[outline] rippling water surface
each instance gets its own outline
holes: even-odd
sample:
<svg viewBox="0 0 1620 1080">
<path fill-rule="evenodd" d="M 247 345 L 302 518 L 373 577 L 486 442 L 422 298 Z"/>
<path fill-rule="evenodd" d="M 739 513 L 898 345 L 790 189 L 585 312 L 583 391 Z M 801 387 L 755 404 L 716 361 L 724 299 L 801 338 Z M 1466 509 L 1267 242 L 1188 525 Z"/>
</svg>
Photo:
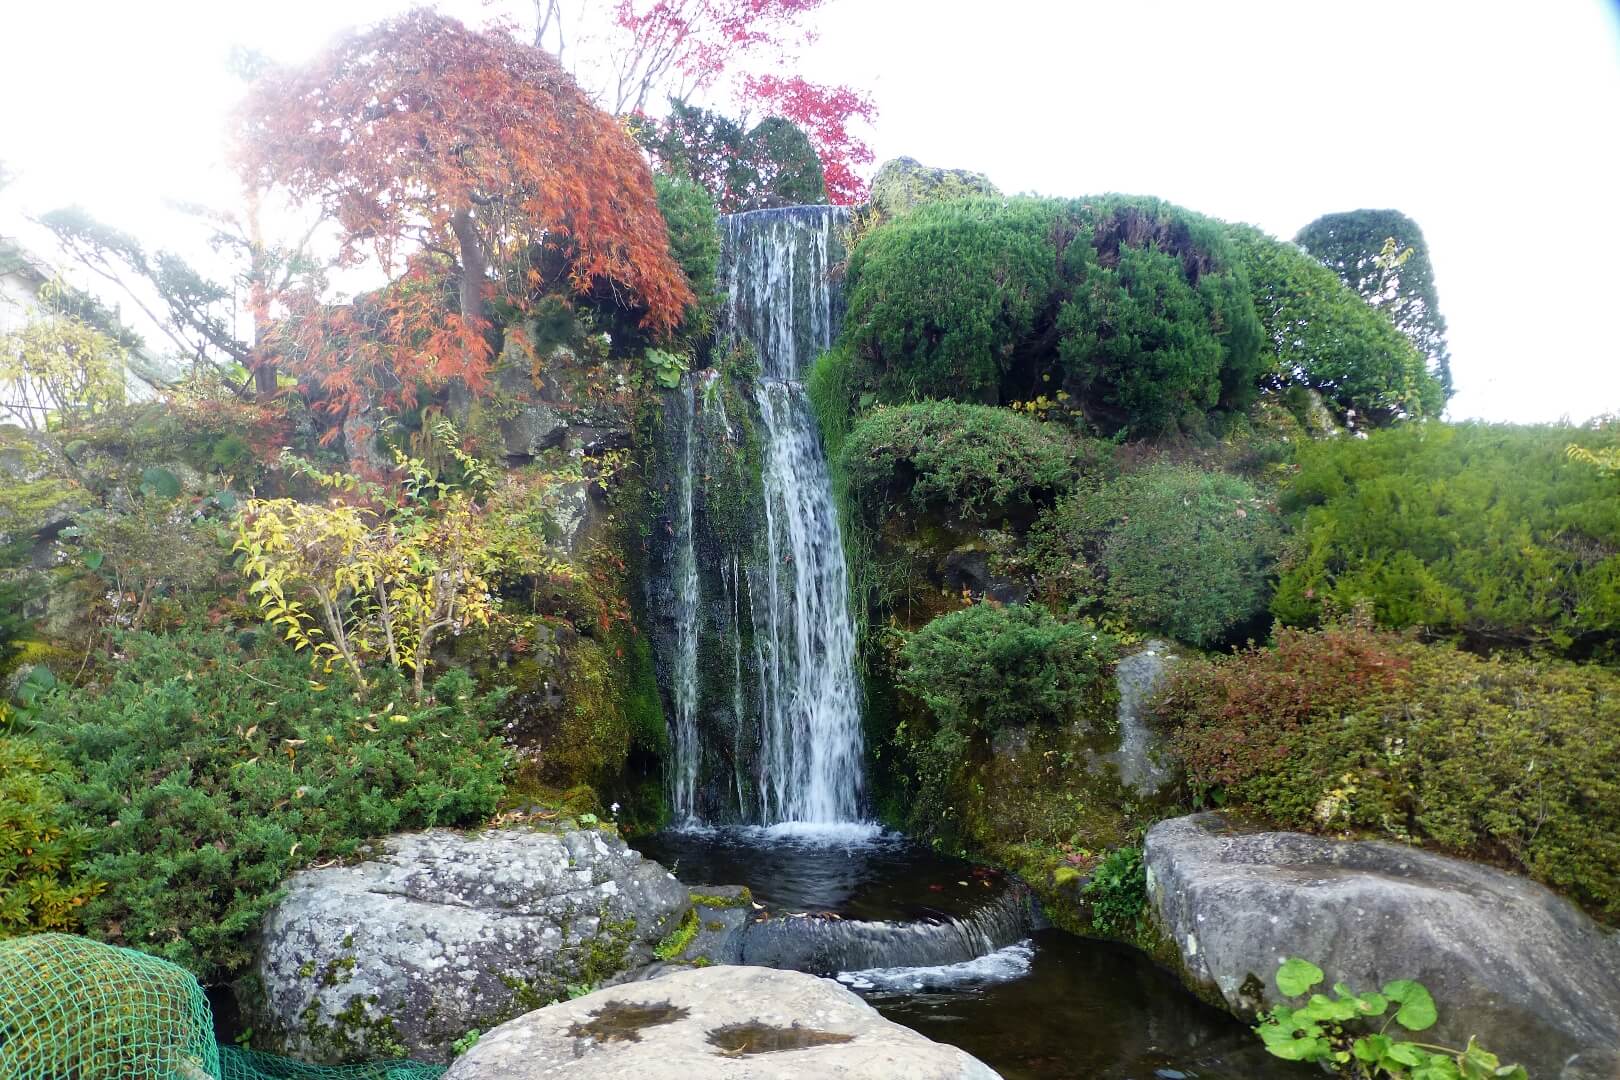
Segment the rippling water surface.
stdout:
<svg viewBox="0 0 1620 1080">
<path fill-rule="evenodd" d="M 1134 949 L 1046 929 L 965 962 L 922 966 L 882 966 L 837 972 L 838 980 L 860 993 L 890 1019 L 968 1051 L 1011 1080 L 1298 1080 L 1314 1073 L 1268 1056 L 1245 1026 L 1194 998 L 1170 975 Z M 1011 886 L 1000 876 L 870 827 L 842 826 L 837 829 L 700 829 L 660 835 L 635 844 L 690 884 L 747 884 L 768 913 L 834 912 L 848 919 L 930 923 L 969 917 Z"/>
</svg>

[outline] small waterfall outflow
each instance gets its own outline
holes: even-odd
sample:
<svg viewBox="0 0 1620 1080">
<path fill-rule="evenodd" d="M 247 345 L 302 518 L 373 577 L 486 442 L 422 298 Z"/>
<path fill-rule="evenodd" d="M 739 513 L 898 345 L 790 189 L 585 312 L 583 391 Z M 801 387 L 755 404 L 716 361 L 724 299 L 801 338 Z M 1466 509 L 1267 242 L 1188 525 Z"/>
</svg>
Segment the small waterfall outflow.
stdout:
<svg viewBox="0 0 1620 1080">
<path fill-rule="evenodd" d="M 1010 887 L 971 914 L 932 921 L 897 922 L 818 918 L 774 918 L 750 924 L 743 938 L 741 963 L 805 971 L 825 975 L 873 970 L 935 968 L 971 963 L 1028 938 L 1036 924 L 1031 896 L 1023 887 Z"/>
<path fill-rule="evenodd" d="M 819 432 L 801 380 L 841 329 L 842 298 L 829 273 L 841 257 L 840 233 L 848 212 L 835 207 L 798 207 L 733 215 L 722 219 L 722 279 L 728 291 L 719 326 L 719 349 L 746 342 L 758 358 L 758 376 L 737 379 L 712 370 L 693 374 L 667 396 L 661 450 L 668 471 L 659 603 L 663 604 L 660 669 L 672 711 L 668 788 L 676 821 L 828 825 L 860 822 L 863 798 L 861 704 L 855 665 L 856 639 L 841 535 Z M 752 463 L 753 473 L 735 471 L 744 459 Z"/>
</svg>

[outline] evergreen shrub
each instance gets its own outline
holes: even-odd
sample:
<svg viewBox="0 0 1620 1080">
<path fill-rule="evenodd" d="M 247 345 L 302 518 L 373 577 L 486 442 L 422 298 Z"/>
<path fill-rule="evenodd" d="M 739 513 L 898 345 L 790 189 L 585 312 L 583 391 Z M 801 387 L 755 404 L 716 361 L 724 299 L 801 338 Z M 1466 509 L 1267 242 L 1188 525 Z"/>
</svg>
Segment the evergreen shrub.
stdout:
<svg viewBox="0 0 1620 1080">
<path fill-rule="evenodd" d="M 947 401 L 928 401 L 905 405 L 879 407 L 856 419 L 841 444 L 842 469 L 853 494 L 870 516 L 882 510 L 885 503 L 905 496 L 917 508 L 944 506 L 973 519 L 1016 504 L 1037 505 L 1071 485 L 1081 456 L 1075 440 L 1062 428 L 1007 409 Z"/>
<path fill-rule="evenodd" d="M 1045 399 L 1048 392 L 1103 430 L 1151 434 L 1180 427 L 1200 428 L 1208 409 L 1244 407 L 1255 391 L 1261 334 L 1242 274 L 1218 223 L 1158 200 L 1119 195 L 1081 200 L 971 198 L 919 207 L 863 235 L 848 264 L 849 311 L 843 343 L 859 358 L 862 380 L 881 401 L 947 397 L 993 404 Z"/>
<path fill-rule="evenodd" d="M 1263 381 L 1272 389 L 1307 388 L 1318 392 L 1340 421 L 1357 428 L 1384 426 L 1398 419 L 1439 415 L 1446 396 L 1441 380 L 1428 371 L 1424 355 L 1383 315 L 1339 279 L 1335 273 L 1296 246 L 1279 241 L 1248 225 L 1229 226 L 1228 237 L 1247 276 L 1254 307 L 1266 339 Z"/>
<path fill-rule="evenodd" d="M 899 686 L 925 704 L 939 724 L 964 732 L 991 732 L 1001 727 L 1061 723 L 1073 718 L 1091 689 L 1112 663 L 1115 641 L 1086 622 L 1061 622 L 1040 605 L 1003 606 L 983 602 L 934 619 L 910 637 L 900 651 Z"/>
<path fill-rule="evenodd" d="M 1115 640 L 1084 622 L 1060 622 L 1040 605 L 1002 606 L 983 602 L 936 618 L 905 640 L 897 655 L 896 682 L 907 698 L 921 707 L 896 726 L 893 738 L 904 762 L 909 797 L 908 822 L 925 833 L 942 831 L 960 808 L 960 795 L 971 788 L 974 767 L 988 752 L 991 736 L 1001 727 L 1057 727 L 1088 718 L 1113 685 L 1103 677 L 1113 659 Z"/>
<path fill-rule="evenodd" d="M 118 664 L 104 687 L 57 691 L 35 710 L 32 736 L 75 771 L 60 782 L 73 820 L 94 831 L 84 872 L 107 888 L 83 907 L 83 923 L 92 934 L 179 962 L 209 983 L 243 970 L 251 959 L 252 939 L 286 876 L 308 863 L 351 855 L 363 840 L 408 828 L 479 823 L 495 810 L 508 757 L 493 731 L 495 695 L 478 697 L 467 674 L 453 670 L 439 679 L 426 703 L 416 706 L 402 677 L 379 668 L 369 691 L 361 692 L 337 671 L 313 683 L 307 658 L 277 644 L 244 649 L 225 632 L 193 632 L 163 637 L 128 633 L 117 642 Z"/>
<path fill-rule="evenodd" d="M 1104 483 L 1086 486 L 1053 507 L 1033 528 L 1028 558 L 1038 587 L 1067 603 L 1083 606 L 1095 598 L 1133 626 L 1153 629 L 1198 646 L 1217 644 L 1265 613 L 1273 566 L 1282 538 L 1275 513 L 1255 486 L 1237 477 L 1184 466 L 1160 465 Z"/>
<path fill-rule="evenodd" d="M 1370 602 L 1380 624 L 1394 628 L 1421 627 L 1431 635 L 1460 639 L 1479 649 L 1537 647 L 1579 657 L 1613 655 L 1620 633 L 1620 500 L 1614 479 L 1566 455 L 1568 444 L 1598 445 L 1594 433 L 1562 426 L 1525 427 L 1469 423 L 1411 425 L 1371 433 L 1369 438 L 1320 441 L 1299 447 L 1299 471 L 1283 495 L 1282 509 L 1295 517 L 1298 538 L 1280 576 L 1272 611 L 1287 624 L 1312 625 L 1330 605 L 1346 611 L 1361 601 Z"/>
</svg>

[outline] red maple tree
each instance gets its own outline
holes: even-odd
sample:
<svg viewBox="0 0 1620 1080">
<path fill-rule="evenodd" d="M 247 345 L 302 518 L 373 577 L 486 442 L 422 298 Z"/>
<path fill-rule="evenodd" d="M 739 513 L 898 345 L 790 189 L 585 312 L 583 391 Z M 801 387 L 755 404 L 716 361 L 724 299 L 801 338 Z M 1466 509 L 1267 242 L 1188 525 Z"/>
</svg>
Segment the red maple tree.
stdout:
<svg viewBox="0 0 1620 1080">
<path fill-rule="evenodd" d="M 619 122 L 594 106 L 553 56 L 495 29 L 479 33 L 432 11 L 417 10 L 345 38 L 308 66 L 272 71 L 258 82 L 243 108 L 237 157 L 245 180 L 254 188 L 280 186 L 294 199 L 315 200 L 339 226 L 343 259 L 352 263 L 372 254 L 390 271 L 410 258 L 409 271 L 372 302 L 342 311 L 305 297 L 302 321 L 287 334 L 296 366 L 325 387 L 334 410 L 410 400 L 418 388 L 458 379 L 476 393 L 489 374 L 486 304 L 497 293 L 520 311 L 561 273 L 578 294 L 610 294 L 642 314 L 642 325 L 658 333 L 672 330 L 693 298 L 683 274 L 672 258 L 648 167 Z M 459 270 L 459 305 L 435 284 L 430 257 Z"/>
<path fill-rule="evenodd" d="M 700 97 L 743 61 L 785 67 L 795 46 L 814 39 L 800 20 L 825 5 L 826 0 L 615 0 L 611 31 L 595 43 L 605 52 L 599 63 L 609 76 L 601 95 L 616 113 L 642 115 L 660 95 L 686 101 Z M 856 119 L 872 122 L 876 110 L 869 96 L 846 86 L 827 86 L 796 77 L 742 75 L 732 86 L 733 95 L 746 111 L 758 110 L 790 120 L 806 132 L 822 163 L 829 197 L 835 203 L 847 205 L 864 201 L 869 191 L 858 170 L 873 160 L 872 152 L 849 128 Z M 534 0 L 537 19 L 535 43 L 561 52 L 566 41 L 561 0 Z"/>
</svg>

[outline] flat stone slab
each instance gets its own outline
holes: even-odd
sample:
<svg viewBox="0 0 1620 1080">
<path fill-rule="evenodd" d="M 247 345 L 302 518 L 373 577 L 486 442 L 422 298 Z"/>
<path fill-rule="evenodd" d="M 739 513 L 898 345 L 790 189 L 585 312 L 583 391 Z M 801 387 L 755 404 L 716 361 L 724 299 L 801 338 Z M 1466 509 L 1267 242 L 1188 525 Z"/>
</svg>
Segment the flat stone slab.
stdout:
<svg viewBox="0 0 1620 1080">
<path fill-rule="evenodd" d="M 801 973 L 748 967 L 716 966 L 668 974 L 648 981 L 625 984 L 532 1012 L 484 1034 L 473 1048 L 454 1062 L 443 1080 L 649 1080 L 653 1078 L 725 1080 L 996 1080 L 998 1074 L 960 1049 L 936 1042 L 881 1017 L 870 1005 L 836 982 Z"/>
</svg>

